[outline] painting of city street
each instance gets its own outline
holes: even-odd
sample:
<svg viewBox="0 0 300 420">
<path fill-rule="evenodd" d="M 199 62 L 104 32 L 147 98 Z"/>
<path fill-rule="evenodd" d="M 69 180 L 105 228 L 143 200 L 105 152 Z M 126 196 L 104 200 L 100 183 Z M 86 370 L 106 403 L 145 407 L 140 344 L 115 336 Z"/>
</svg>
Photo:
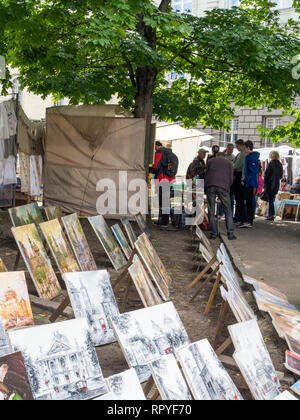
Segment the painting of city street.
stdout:
<svg viewBox="0 0 300 420">
<path fill-rule="evenodd" d="M 86 319 L 77 319 L 53 324 L 34 327 L 27 329 L 9 331 L 9 338 L 14 351 L 22 352 L 33 395 L 36 400 L 82 400 L 89 399 L 107 392 L 107 390 L 97 356 L 88 327 Z"/>
<path fill-rule="evenodd" d="M 86 318 L 87 320 L 91 337 L 95 346 L 105 345 L 116 341 L 114 332 L 109 323 L 109 316 L 119 316 L 119 310 L 117 304 L 111 285 L 108 272 L 105 270 L 93 271 L 73 273 L 68 273 L 63 275 L 74 312 L 76 318 Z"/>
<path fill-rule="evenodd" d="M 185 375 L 194 397 L 197 400 L 244 400 L 217 356 L 207 339 L 205 339 L 192 344 L 188 347 L 177 352 L 177 355 Z"/>
<path fill-rule="evenodd" d="M 62 222 L 66 232 L 68 238 L 74 253 L 76 257 L 82 271 L 92 271 L 97 270 L 97 266 L 94 259 L 87 241 L 77 214 L 72 214 L 62 218 Z"/>
<path fill-rule="evenodd" d="M 0 358 L 0 400 L 11 400 L 13 401 L 26 400 L 26 401 L 34 399 L 29 382 L 29 381 L 24 363 L 24 360 L 21 352 L 17 352 L 15 353 L 9 354 Z"/>
<path fill-rule="evenodd" d="M 131 401 L 140 400 L 146 400 L 145 395 L 139 381 L 139 379 L 134 369 L 130 369 L 123 372 L 119 374 L 114 375 L 106 379 L 107 386 L 112 395 L 112 400 L 128 400 L 126 401 L 133 400 Z"/>
<path fill-rule="evenodd" d="M 235 350 L 233 357 L 242 373 L 244 378 L 248 385 L 254 398 L 257 400 L 273 400 L 279 393 L 279 388 L 280 386 L 276 371 L 265 344 L 256 320 L 251 320 L 246 322 L 235 324 L 228 327 Z"/>
<path fill-rule="evenodd" d="M 150 236 L 150 234 L 147 227 L 146 222 L 142 214 L 140 213 L 138 213 L 135 217 L 137 223 L 141 231 L 147 235 L 149 238 Z"/>
<path fill-rule="evenodd" d="M 129 260 L 133 251 L 128 242 L 126 238 L 119 225 L 117 224 L 116 224 L 111 227 L 113 233 L 125 255 L 128 260 Z"/>
<path fill-rule="evenodd" d="M 127 262 L 125 257 L 117 242 L 107 224 L 103 216 L 101 215 L 97 216 L 88 218 L 89 221 L 95 232 L 103 247 L 115 269 L 118 270 L 125 266 Z"/>
<path fill-rule="evenodd" d="M 37 226 L 44 221 L 41 211 L 36 202 L 35 203 L 29 204 L 9 209 L 9 214 L 12 221 L 13 226 L 16 227 L 32 224 L 34 223 Z"/>
<path fill-rule="evenodd" d="M 137 239 L 137 238 L 133 229 L 128 219 L 127 218 L 123 218 L 122 220 L 121 218 L 121 222 L 124 228 L 130 243 L 131 247 L 134 248 L 134 245 Z"/>
<path fill-rule="evenodd" d="M 7 269 L 1 258 L 0 259 L 0 272 L 6 272 L 7 270 Z"/>
<path fill-rule="evenodd" d="M 163 300 L 166 301 L 169 299 L 169 289 L 157 267 L 153 259 L 149 249 L 143 240 L 140 235 L 134 246 L 137 250 L 141 259 L 145 265 L 154 282 L 154 283 L 158 290 Z"/>
<path fill-rule="evenodd" d="M 61 274 L 65 273 L 72 272 L 80 271 L 80 268 L 72 251 L 70 246 L 64 233 L 61 225 L 57 219 L 39 224 L 41 228 L 47 243 L 54 258 Z"/>
<path fill-rule="evenodd" d="M 0 318 L 0 357 L 8 354 L 11 353 L 11 350 L 7 334 L 2 321 L 1 316 Z"/>
<path fill-rule="evenodd" d="M 164 304 L 138 310 L 122 314 L 120 316 L 112 318 L 112 323 L 115 333 L 129 366 L 135 368 L 141 383 L 147 381 L 151 374 L 148 364 L 149 363 L 158 359 L 163 355 L 172 353 L 185 347 L 189 344 L 189 339 L 181 320 L 172 302 L 169 302 Z"/>
<path fill-rule="evenodd" d="M 21 272 L 12 272 L 0 273 L 0 315 L 3 323 L 6 330 L 13 328 L 17 328 L 34 325 L 33 316 L 24 272 L 20 271 Z"/>
<path fill-rule="evenodd" d="M 14 236 L 22 256 L 38 292 L 40 297 L 46 299 L 52 299 L 61 293 L 61 289 L 54 271 L 39 234 L 35 225 L 33 224 L 12 228 L 12 232 Z"/>
<path fill-rule="evenodd" d="M 163 401 L 164 400 L 193 400 L 192 396 L 190 393 L 186 383 L 181 372 L 177 362 L 173 354 L 169 354 L 161 357 L 161 358 L 149 364 L 152 374 L 154 380 Z"/>
<path fill-rule="evenodd" d="M 133 259 L 133 263 L 128 270 L 131 277 L 134 283 L 140 297 L 145 307 L 153 306 L 158 304 L 162 304 L 163 302 L 156 290 L 144 267 L 142 263 L 136 254 Z"/>
</svg>

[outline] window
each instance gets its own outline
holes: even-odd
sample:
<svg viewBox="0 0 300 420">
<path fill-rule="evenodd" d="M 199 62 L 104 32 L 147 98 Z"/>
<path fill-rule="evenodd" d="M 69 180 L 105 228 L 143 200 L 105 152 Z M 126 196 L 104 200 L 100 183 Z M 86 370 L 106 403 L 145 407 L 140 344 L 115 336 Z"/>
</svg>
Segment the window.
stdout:
<svg viewBox="0 0 300 420">
<path fill-rule="evenodd" d="M 293 0 L 274 0 L 274 3 L 276 3 L 275 9 L 285 9 L 293 7 Z"/>
<path fill-rule="evenodd" d="M 276 127 L 280 126 L 281 124 L 281 118 L 266 118 L 266 127 L 267 129 L 272 130 Z M 268 147 L 273 145 L 273 143 L 271 139 L 269 138 L 265 138 L 264 141 L 264 146 Z"/>
<path fill-rule="evenodd" d="M 224 138 L 222 146 L 225 147 L 226 147 L 228 143 L 235 143 L 238 139 L 239 121 L 239 119 L 237 118 L 231 121 L 230 122 L 231 129 L 230 132 L 225 132 L 224 134 Z"/>
<path fill-rule="evenodd" d="M 177 12 L 178 13 L 187 13 L 191 14 L 192 12 L 192 0 L 173 0 L 172 3 L 173 11 Z"/>
</svg>

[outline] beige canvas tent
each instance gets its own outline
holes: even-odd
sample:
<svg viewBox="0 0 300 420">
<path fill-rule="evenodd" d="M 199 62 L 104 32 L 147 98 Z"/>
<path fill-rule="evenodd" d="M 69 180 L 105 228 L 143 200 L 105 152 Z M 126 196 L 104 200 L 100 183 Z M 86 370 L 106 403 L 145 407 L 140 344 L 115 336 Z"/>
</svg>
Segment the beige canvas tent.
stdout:
<svg viewBox="0 0 300 420">
<path fill-rule="evenodd" d="M 146 123 L 144 119 L 131 118 L 121 106 L 108 106 L 78 106 L 56 107 L 48 109 L 46 115 L 46 121 L 47 129 L 45 147 L 44 189 L 45 205 L 60 205 L 64 211 L 70 213 L 75 212 L 86 215 L 95 215 L 100 212 L 96 206 L 97 200 L 101 192 L 97 191 L 97 185 L 100 180 L 107 179 L 114 181 L 117 188 L 117 198 L 121 189 L 126 187 L 119 184 L 119 171 L 127 171 L 128 184 L 132 179 L 145 179 L 146 175 L 144 166 L 145 134 Z M 117 213 L 109 215 L 112 217 L 129 216 L 128 212 L 119 213 L 117 201 Z M 128 192 L 128 201 L 131 195 L 135 192 Z"/>
</svg>

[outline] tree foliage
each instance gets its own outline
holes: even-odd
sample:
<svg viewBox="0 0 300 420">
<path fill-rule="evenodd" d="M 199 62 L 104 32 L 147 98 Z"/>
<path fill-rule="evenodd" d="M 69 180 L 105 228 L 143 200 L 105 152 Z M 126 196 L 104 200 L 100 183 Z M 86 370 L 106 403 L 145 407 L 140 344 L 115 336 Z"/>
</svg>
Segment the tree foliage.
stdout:
<svg viewBox="0 0 300 420">
<path fill-rule="evenodd" d="M 103 104 L 117 94 L 122 105 L 137 117 L 147 117 L 150 121 L 153 114 L 163 120 L 182 121 L 187 127 L 200 123 L 217 128 L 226 127 L 233 116 L 233 102 L 238 106 L 247 106 L 255 108 L 265 105 L 272 109 L 282 108 L 290 111 L 300 90 L 299 83 L 292 75 L 294 65 L 291 60 L 300 52 L 297 23 L 291 21 L 283 28 L 278 21 L 278 12 L 271 9 L 272 3 L 268 0 L 243 0 L 242 7 L 227 9 L 213 9 L 200 18 L 186 14 L 175 13 L 170 6 L 171 0 L 162 0 L 157 4 L 150 0 L 53 0 L 1 0 L 0 5 L 0 48 L 11 66 L 19 69 L 21 86 L 26 86 L 30 91 L 45 96 L 51 94 L 58 99 L 68 96 L 72 104 L 85 103 Z M 168 74 L 177 74 L 177 80 L 170 83 Z M 7 79 L 3 85 L 4 93 L 11 83 Z"/>
</svg>

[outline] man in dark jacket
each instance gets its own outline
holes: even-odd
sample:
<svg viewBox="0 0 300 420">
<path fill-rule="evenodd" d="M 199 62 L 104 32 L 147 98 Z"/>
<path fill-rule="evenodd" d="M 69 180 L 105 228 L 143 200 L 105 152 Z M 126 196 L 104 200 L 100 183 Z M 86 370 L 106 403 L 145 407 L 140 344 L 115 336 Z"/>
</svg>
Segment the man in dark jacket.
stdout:
<svg viewBox="0 0 300 420">
<path fill-rule="evenodd" d="M 199 179 L 203 179 L 205 178 L 205 174 L 206 164 L 204 159 L 205 159 L 207 151 L 205 149 L 201 149 L 198 151 L 198 155 L 189 166 L 187 171 L 186 178 L 187 179 L 192 179 L 198 176 Z"/>
<path fill-rule="evenodd" d="M 253 227 L 254 213 L 254 198 L 256 194 L 257 189 L 259 186 L 259 160 L 260 154 L 253 151 L 254 145 L 252 141 L 246 141 L 245 144 L 245 148 L 246 154 L 244 171 L 242 179 L 243 193 L 242 220 L 239 226 L 241 228 L 248 228 Z"/>
<path fill-rule="evenodd" d="M 225 214 L 228 239 L 232 240 L 237 238 L 234 235 L 234 226 L 231 206 L 230 191 L 233 181 L 233 176 L 234 172 L 233 163 L 226 159 L 224 153 L 218 153 L 215 159 L 210 159 L 207 163 L 205 182 L 205 191 L 207 195 L 210 230 L 211 234 L 210 239 L 216 239 L 219 234 L 215 212 L 216 210 L 216 198 L 219 198 L 223 206 Z"/>
</svg>

